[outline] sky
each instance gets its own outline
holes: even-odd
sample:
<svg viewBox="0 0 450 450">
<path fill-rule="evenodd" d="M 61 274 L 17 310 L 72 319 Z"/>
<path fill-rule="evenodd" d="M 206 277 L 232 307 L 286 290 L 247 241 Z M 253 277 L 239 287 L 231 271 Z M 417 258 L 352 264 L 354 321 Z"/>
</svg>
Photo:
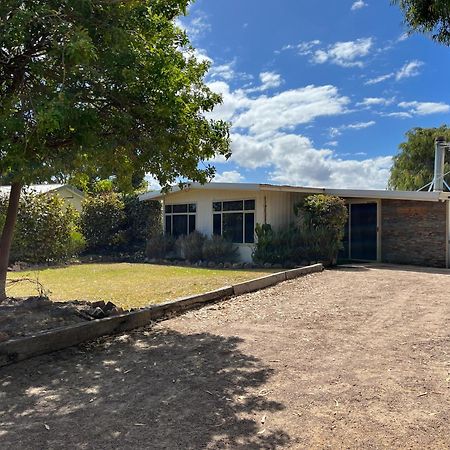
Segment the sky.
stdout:
<svg viewBox="0 0 450 450">
<path fill-rule="evenodd" d="M 197 0 L 179 23 L 187 32 L 199 58 L 210 60 L 211 67 L 205 80 L 212 90 L 223 95 L 223 104 L 215 108 L 209 117 L 231 121 L 232 156 L 227 162 L 219 158 L 213 161 L 217 171 L 216 181 L 285 184 L 301 186 L 376 189 L 386 189 L 392 160 L 407 131 L 415 127 L 436 127 L 449 122 L 450 104 L 449 82 L 450 48 L 440 45 L 423 35 L 407 35 L 400 9 L 390 4 L 390 0 L 333 0 L 311 1 L 287 0 Z"/>
</svg>

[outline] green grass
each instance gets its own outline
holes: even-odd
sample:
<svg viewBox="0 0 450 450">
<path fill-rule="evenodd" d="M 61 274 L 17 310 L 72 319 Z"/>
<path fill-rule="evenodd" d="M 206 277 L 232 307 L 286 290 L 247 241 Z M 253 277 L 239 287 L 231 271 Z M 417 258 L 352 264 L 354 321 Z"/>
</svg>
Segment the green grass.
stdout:
<svg viewBox="0 0 450 450">
<path fill-rule="evenodd" d="M 38 280 L 49 293 L 50 300 L 59 301 L 82 300 L 109 300 L 124 308 L 139 307 L 162 302 L 184 296 L 210 291 L 221 287 L 266 275 L 271 270 L 220 270 L 172 266 L 165 266 L 142 264 L 114 263 L 116 264 L 84 264 L 58 268 L 8 273 L 8 279 L 28 278 L 32 280 Z M 36 284 L 29 281 L 11 284 L 7 292 L 9 296 L 14 297 L 37 295 Z"/>
</svg>

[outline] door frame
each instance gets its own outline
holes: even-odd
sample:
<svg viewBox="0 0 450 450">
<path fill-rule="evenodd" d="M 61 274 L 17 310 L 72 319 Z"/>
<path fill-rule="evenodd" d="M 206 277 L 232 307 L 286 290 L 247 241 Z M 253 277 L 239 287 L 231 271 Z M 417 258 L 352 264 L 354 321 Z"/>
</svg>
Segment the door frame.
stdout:
<svg viewBox="0 0 450 450">
<path fill-rule="evenodd" d="M 351 204 L 377 204 L 377 211 L 376 238 L 377 242 L 376 247 L 376 252 L 377 256 L 375 261 L 380 263 L 381 259 L 381 199 L 345 199 L 346 203 L 348 207 L 349 214 L 348 225 L 348 248 L 349 260 L 354 261 L 364 261 L 352 258 L 351 247 Z"/>
</svg>

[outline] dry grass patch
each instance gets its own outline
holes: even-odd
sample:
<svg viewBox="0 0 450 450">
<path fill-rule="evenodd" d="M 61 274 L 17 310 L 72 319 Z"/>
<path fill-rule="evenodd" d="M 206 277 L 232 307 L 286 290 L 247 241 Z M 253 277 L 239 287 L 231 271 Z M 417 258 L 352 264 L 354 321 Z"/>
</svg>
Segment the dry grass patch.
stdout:
<svg viewBox="0 0 450 450">
<path fill-rule="evenodd" d="M 76 265 L 60 268 L 50 268 L 42 270 L 35 270 L 8 274 L 9 279 L 27 278 L 33 280 L 38 280 L 49 293 L 50 300 L 58 301 L 83 300 L 109 300 L 124 308 L 140 307 L 194 294 L 205 292 L 229 285 L 266 275 L 274 271 L 268 270 L 219 270 L 200 268 L 123 263 L 113 264 L 88 264 Z M 22 283 L 15 283 L 8 288 L 8 296 L 27 296 L 36 295 L 36 285 L 30 281 Z"/>
</svg>

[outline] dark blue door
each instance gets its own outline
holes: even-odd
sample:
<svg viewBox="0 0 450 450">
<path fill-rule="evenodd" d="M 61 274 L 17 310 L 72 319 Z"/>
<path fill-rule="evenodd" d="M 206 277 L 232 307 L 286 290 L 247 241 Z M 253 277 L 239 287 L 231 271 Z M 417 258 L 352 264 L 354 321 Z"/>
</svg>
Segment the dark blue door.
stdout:
<svg viewBox="0 0 450 450">
<path fill-rule="evenodd" d="M 374 261 L 377 260 L 377 203 L 368 203 L 366 204 L 350 204 L 350 258 L 356 260 Z"/>
</svg>

